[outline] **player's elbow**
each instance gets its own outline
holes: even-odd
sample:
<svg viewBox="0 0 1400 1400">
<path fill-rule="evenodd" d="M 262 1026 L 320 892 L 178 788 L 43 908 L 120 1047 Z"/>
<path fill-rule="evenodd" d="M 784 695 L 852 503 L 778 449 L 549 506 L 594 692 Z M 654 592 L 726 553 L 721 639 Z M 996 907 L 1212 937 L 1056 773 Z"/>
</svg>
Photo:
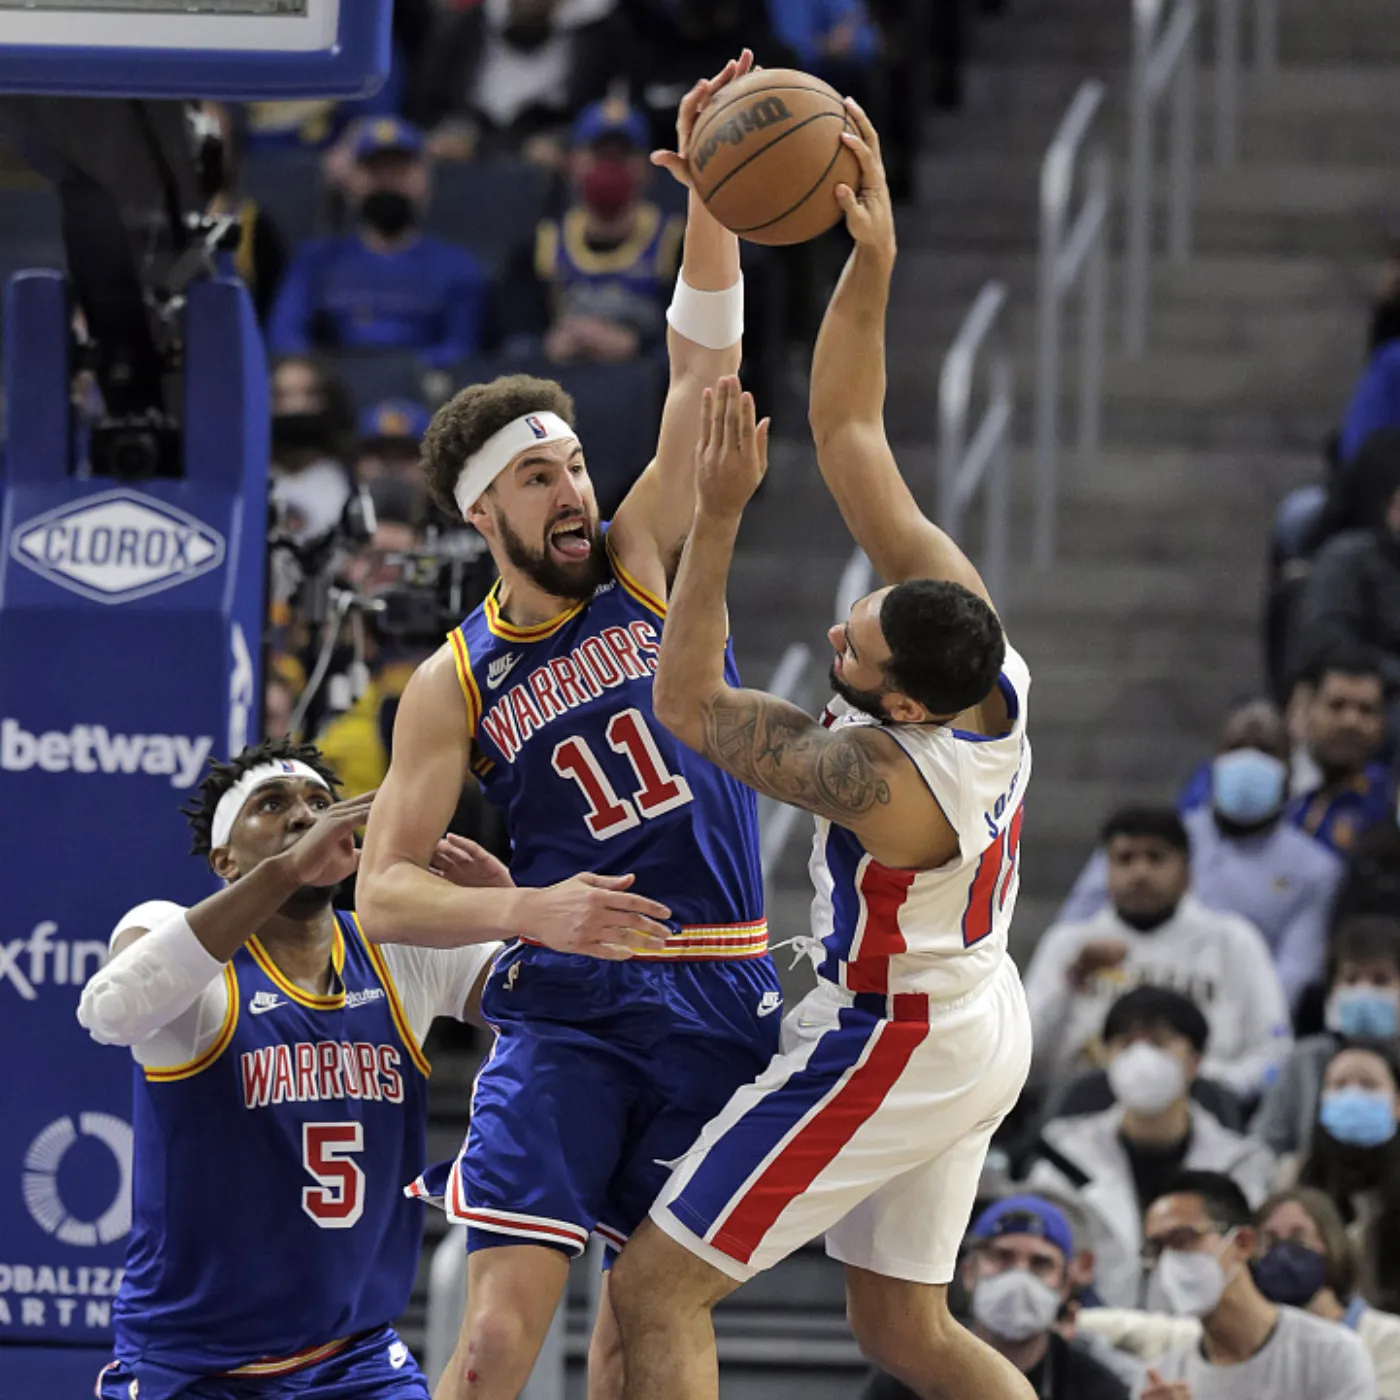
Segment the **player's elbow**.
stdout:
<svg viewBox="0 0 1400 1400">
<path fill-rule="evenodd" d="M 362 863 L 356 882 L 356 913 L 365 936 L 372 942 L 387 941 L 394 930 L 400 931 L 401 917 L 393 896 L 393 868 Z"/>
<path fill-rule="evenodd" d="M 675 737 L 692 748 L 696 748 L 703 726 L 703 708 L 694 689 L 665 677 L 662 669 L 657 671 L 653 692 L 653 708 L 657 720 Z"/>
</svg>

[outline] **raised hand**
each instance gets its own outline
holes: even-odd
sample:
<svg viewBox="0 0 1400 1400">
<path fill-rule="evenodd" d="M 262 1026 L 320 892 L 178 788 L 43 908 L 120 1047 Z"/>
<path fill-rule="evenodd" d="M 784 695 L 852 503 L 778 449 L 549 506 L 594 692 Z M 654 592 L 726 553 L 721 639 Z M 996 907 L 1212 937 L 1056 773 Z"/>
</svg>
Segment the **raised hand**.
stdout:
<svg viewBox="0 0 1400 1400">
<path fill-rule="evenodd" d="M 449 833 L 438 845 L 429 865 L 431 872 L 462 888 L 514 888 L 514 881 L 507 866 L 478 842 Z"/>
<path fill-rule="evenodd" d="M 322 811 L 300 839 L 281 856 L 298 885 L 331 886 L 338 884 L 357 870 L 360 854 L 354 842 L 354 833 L 366 823 L 376 793 L 372 791 L 331 806 Z"/>
<path fill-rule="evenodd" d="M 677 121 L 677 149 L 673 151 L 656 151 L 651 154 L 652 163 L 668 170 L 676 180 L 688 188 L 693 184 L 688 160 L 691 136 L 699 118 L 725 86 L 752 70 L 755 56 L 747 47 L 737 59 L 730 60 L 713 78 L 700 80 L 686 95 L 679 107 Z"/>
<path fill-rule="evenodd" d="M 663 921 L 670 918 L 670 909 L 656 901 L 628 892 L 636 876 L 607 876 L 585 873 L 548 887 L 528 892 L 525 935 L 557 951 L 587 955 L 609 960 L 625 960 L 638 950 L 655 951 L 664 948 L 670 931 Z"/>
<path fill-rule="evenodd" d="M 698 510 L 718 516 L 741 515 L 766 473 L 770 418 L 757 423 L 754 396 L 743 390 L 737 376 L 724 376 L 713 389 L 706 389 L 702 400 L 701 433 L 697 449 L 697 480 Z"/>
<path fill-rule="evenodd" d="M 844 184 L 836 185 L 835 195 L 845 215 L 848 231 L 857 243 L 893 258 L 896 251 L 895 224 L 892 203 L 882 159 L 878 132 L 855 99 L 847 98 L 845 102 L 851 120 L 857 128 L 857 133 L 843 132 L 842 139 L 855 155 L 861 167 L 861 183 L 858 192 Z"/>
</svg>

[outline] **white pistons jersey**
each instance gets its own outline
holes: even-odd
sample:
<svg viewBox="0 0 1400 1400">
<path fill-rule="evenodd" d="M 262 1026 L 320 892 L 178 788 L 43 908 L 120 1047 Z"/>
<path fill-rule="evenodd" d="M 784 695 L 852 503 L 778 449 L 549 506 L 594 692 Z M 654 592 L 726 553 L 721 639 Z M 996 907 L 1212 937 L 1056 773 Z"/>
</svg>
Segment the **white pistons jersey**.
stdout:
<svg viewBox="0 0 1400 1400">
<path fill-rule="evenodd" d="M 1020 879 L 1018 859 L 1024 796 L 1031 769 L 1031 750 L 1025 734 L 1030 673 L 1020 655 L 1008 647 L 999 683 L 1011 723 L 1007 734 L 991 738 L 939 725 L 882 725 L 915 765 L 959 839 L 959 855 L 940 868 L 924 871 L 890 869 L 874 861 L 852 832 L 819 818 L 810 866 L 814 889 L 813 934 L 823 947 L 817 973 L 852 994 L 920 993 L 937 1003 L 957 999 L 977 988 L 1003 962 Z M 827 709 L 831 727 L 881 723 L 837 699 Z"/>
</svg>

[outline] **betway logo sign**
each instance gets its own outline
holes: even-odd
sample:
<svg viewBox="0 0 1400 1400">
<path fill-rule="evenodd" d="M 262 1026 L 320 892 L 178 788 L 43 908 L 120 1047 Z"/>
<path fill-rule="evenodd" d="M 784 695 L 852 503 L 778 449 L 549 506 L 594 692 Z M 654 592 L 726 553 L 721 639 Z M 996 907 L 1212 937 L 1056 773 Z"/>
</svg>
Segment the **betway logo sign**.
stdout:
<svg viewBox="0 0 1400 1400">
<path fill-rule="evenodd" d="M 223 536 L 184 511 L 136 491 L 122 488 L 82 499 L 30 519 L 16 526 L 9 541 L 13 558 L 60 587 L 101 603 L 122 604 L 183 584 L 221 565 L 226 551 Z"/>
<path fill-rule="evenodd" d="M 112 734 L 102 725 L 76 724 L 68 732 L 53 730 L 38 734 L 30 732 L 14 719 L 0 720 L 0 771 L 24 772 L 36 767 L 45 772 L 93 774 L 142 774 L 168 777 L 172 787 L 186 790 L 195 784 L 213 747 L 213 737 L 154 734 Z"/>
</svg>

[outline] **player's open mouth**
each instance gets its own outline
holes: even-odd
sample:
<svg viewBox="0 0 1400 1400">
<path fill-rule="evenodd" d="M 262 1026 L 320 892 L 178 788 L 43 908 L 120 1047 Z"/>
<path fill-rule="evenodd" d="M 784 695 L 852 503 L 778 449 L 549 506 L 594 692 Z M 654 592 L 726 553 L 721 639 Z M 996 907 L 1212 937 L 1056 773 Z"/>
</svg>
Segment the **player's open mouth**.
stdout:
<svg viewBox="0 0 1400 1400">
<path fill-rule="evenodd" d="M 591 555 L 592 546 L 585 520 L 569 520 L 558 525 L 551 531 L 549 542 L 552 549 L 563 558 L 570 561 L 578 561 L 586 559 Z"/>
</svg>

